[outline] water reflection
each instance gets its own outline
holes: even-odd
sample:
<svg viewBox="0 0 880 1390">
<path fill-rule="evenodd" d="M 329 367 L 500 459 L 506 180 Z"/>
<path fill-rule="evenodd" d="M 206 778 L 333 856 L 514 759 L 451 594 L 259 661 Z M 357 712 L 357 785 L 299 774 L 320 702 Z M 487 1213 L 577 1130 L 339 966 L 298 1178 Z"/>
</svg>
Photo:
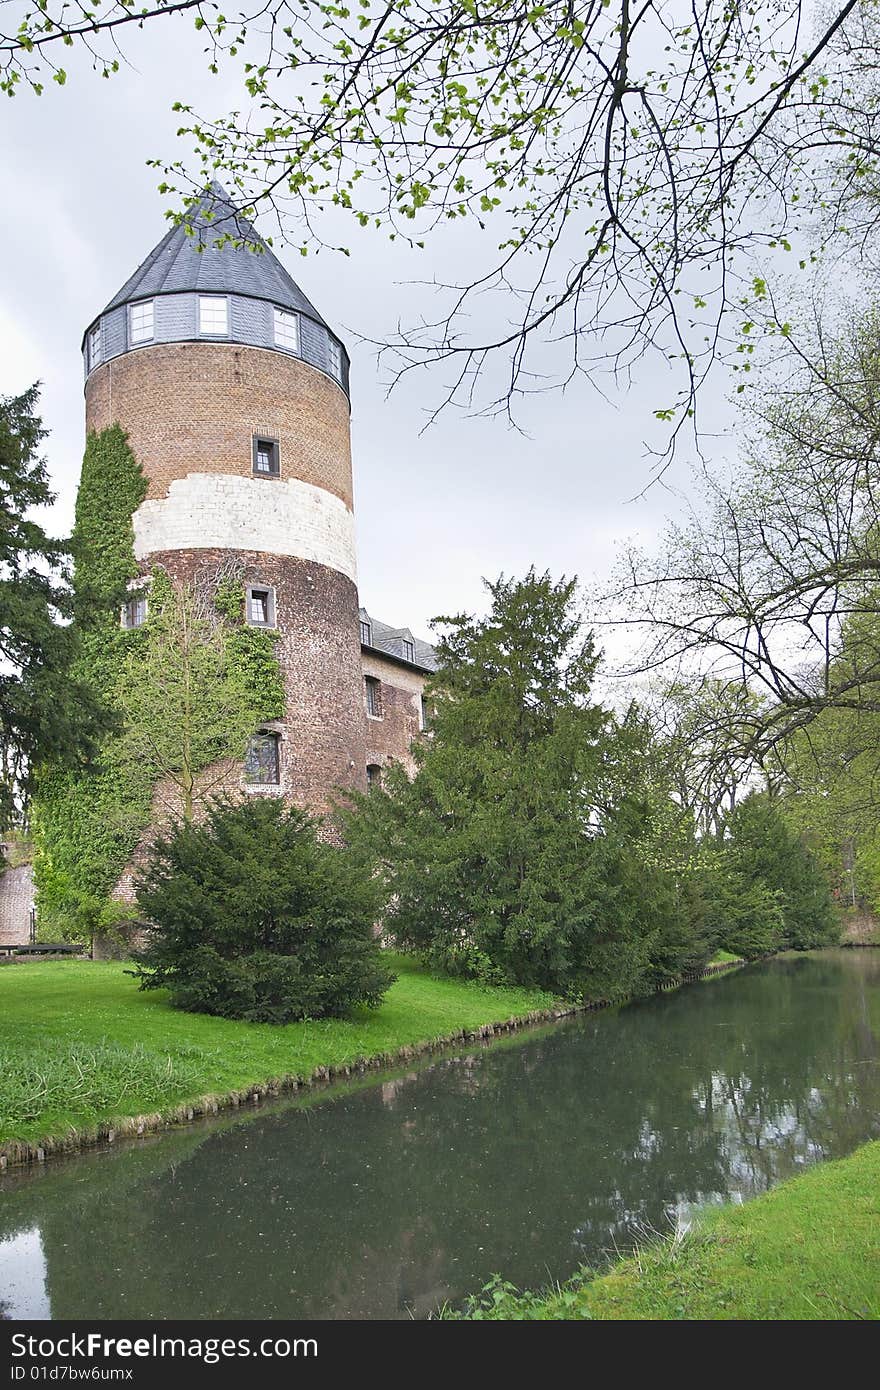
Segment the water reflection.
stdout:
<svg viewBox="0 0 880 1390">
<path fill-rule="evenodd" d="M 599 1014 L 410 1071 L 319 1104 L 292 1103 L 269 1114 L 224 1119 L 115 1152 L 89 1155 L 0 1182 L 0 1238 L 38 1229 L 46 1264 L 45 1283 L 52 1316 L 388 1318 L 425 1315 L 446 1298 L 457 1300 L 495 1272 L 532 1287 L 630 1245 L 636 1232 L 688 1218 L 695 1205 L 733 1195 L 750 1196 L 818 1158 L 841 1155 L 880 1132 L 880 954 L 863 951 L 783 959 L 609 1015 Z M 0 1245 L 0 1300 L 19 1260 Z"/>
<path fill-rule="evenodd" d="M 3 1292 L 0 1302 L 0 1318 L 18 1320 L 36 1320 L 47 1319 L 51 1316 L 49 1299 L 46 1284 L 46 1262 L 39 1229 L 33 1227 L 0 1242 L 0 1268 L 3 1272 L 2 1286 Z"/>
</svg>

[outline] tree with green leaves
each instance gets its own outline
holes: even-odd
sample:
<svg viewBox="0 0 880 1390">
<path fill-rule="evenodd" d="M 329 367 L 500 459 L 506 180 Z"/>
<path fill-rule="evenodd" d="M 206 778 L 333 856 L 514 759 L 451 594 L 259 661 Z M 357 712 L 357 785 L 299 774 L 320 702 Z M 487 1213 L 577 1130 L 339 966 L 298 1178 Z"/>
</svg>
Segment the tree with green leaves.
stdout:
<svg viewBox="0 0 880 1390">
<path fill-rule="evenodd" d="M 182 814 L 186 820 L 229 776 L 257 723 L 283 713 L 283 686 L 272 633 L 245 625 L 242 575 L 235 563 L 201 569 L 189 583 L 176 582 L 161 568 L 142 576 L 134 554 L 133 514 L 146 494 L 146 481 L 121 427 L 116 424 L 87 440 L 74 527 L 73 631 L 78 643 L 67 674 L 73 687 L 99 693 L 113 723 L 88 758 L 73 766 L 49 757 L 39 771 L 34 802 L 35 873 L 39 922 L 48 932 L 88 940 L 130 913 L 114 891 L 153 815 Z M 120 621 L 124 606 L 133 599 L 146 600 L 146 621 L 132 628 Z"/>
<path fill-rule="evenodd" d="M 725 848 L 735 869 L 748 884 L 763 884 L 778 897 L 781 914 L 781 946 L 803 950 L 834 944 L 839 938 L 839 922 L 835 913 L 828 880 L 816 858 L 798 833 L 787 823 L 778 803 L 766 793 L 754 792 L 736 805 L 727 818 L 725 828 Z"/>
<path fill-rule="evenodd" d="M 760 706 L 750 691 L 709 677 L 692 681 L 676 680 L 656 684 L 651 692 L 652 734 L 665 765 L 672 795 L 682 811 L 689 813 L 693 830 L 707 836 L 720 833 L 726 812 L 734 807 L 738 792 L 754 772 L 754 763 L 748 752 L 748 739 Z"/>
<path fill-rule="evenodd" d="M 621 723 L 593 699 L 592 689 L 599 659 L 579 616 L 575 582 L 529 572 L 520 582 L 503 578 L 487 585 L 492 604 L 488 616 L 439 618 L 438 671 L 429 688 L 435 711 L 430 733 L 413 748 L 417 769 L 411 782 L 399 765 L 386 769 L 383 786 L 362 799 L 344 822 L 349 841 L 376 864 L 385 888 L 387 929 L 403 947 L 425 953 L 435 964 L 460 973 L 600 996 L 631 992 L 644 982 L 661 921 L 673 910 L 669 878 L 650 853 L 650 802 L 639 767 L 645 731 L 633 721 Z"/>
<path fill-rule="evenodd" d="M 72 598 L 67 569 L 70 551 L 67 544 L 49 538 L 33 513 L 53 503 L 46 463 L 38 451 L 46 435 L 37 412 L 39 389 L 36 384 L 18 396 L 0 396 L 0 674 L 0 825 L 25 816 L 38 764 L 49 759 L 69 767 L 92 751 L 106 721 L 99 693 L 70 674 L 79 636 L 70 623 Z"/>
<path fill-rule="evenodd" d="M 880 646 L 874 638 L 880 605 L 880 309 L 853 304 L 834 316 L 813 306 L 795 327 L 781 323 L 772 361 L 766 361 L 741 419 L 745 450 L 741 465 L 729 471 L 706 465 L 701 478 L 704 491 L 684 520 L 670 525 L 659 555 L 631 549 L 621 566 L 615 593 L 605 597 L 609 606 L 619 602 L 619 615 L 611 620 L 644 638 L 627 674 L 669 666 L 679 677 L 713 684 L 722 706 L 736 713 L 728 722 L 729 740 L 719 749 L 722 765 L 731 759 L 733 747 L 771 770 L 777 751 L 826 711 L 876 714 L 880 709 Z"/>
<path fill-rule="evenodd" d="M 251 679 L 251 669 L 242 658 L 241 640 L 250 636 L 239 626 L 223 621 L 217 606 L 217 582 L 214 573 L 203 574 L 198 583 L 173 582 L 161 571 L 155 571 L 149 590 L 149 614 L 142 641 L 128 651 L 114 693 L 122 727 L 117 755 L 122 768 L 144 770 L 165 801 L 161 814 L 179 813 L 185 822 L 192 820 L 195 810 L 240 771 L 249 739 L 260 722 L 283 714 L 283 689 L 278 665 L 270 660 L 270 679 L 261 685 Z M 274 632 L 253 633 L 251 643 L 272 649 Z M 232 584 L 238 610 L 242 605 L 242 585 Z"/>
<path fill-rule="evenodd" d="M 193 20 L 211 70 L 242 64 L 242 105 L 212 117 L 179 102 L 181 132 L 193 147 L 197 183 L 226 178 L 248 210 L 264 212 L 301 247 L 340 237 L 339 220 L 315 215 L 329 209 L 419 247 L 445 227 L 471 221 L 486 235 L 471 242 L 465 283 L 448 284 L 436 322 L 412 324 L 397 343 L 403 372 L 424 361 L 449 363 L 449 394 L 467 402 L 488 355 L 501 355 L 509 366 L 502 401 L 528 376 L 533 343 L 569 340 L 560 375 L 591 377 L 599 359 L 623 371 L 650 343 L 681 371 L 679 396 L 654 412 L 662 418 L 686 419 L 707 366 L 726 342 L 723 327 L 736 312 L 736 339 L 763 282 L 754 253 L 791 252 L 799 236 L 816 248 L 856 219 L 875 229 L 866 192 L 877 186 L 877 6 L 864 0 L 840 0 L 817 10 L 800 0 L 733 0 L 681 7 L 672 0 L 546 0 L 541 4 L 515 0 L 359 0 L 357 7 L 323 0 L 240 0 L 229 8 L 206 0 L 156 0 L 148 9 L 119 0 L 98 0 L 84 12 L 62 0 L 19 0 L 0 36 L 0 88 L 9 94 L 67 81 L 67 49 L 82 46 L 104 78 L 113 75 L 144 24 L 172 27 L 180 16 Z M 158 159 L 177 192 L 195 191 L 182 161 Z M 816 210 L 832 208 L 840 215 L 817 228 Z"/>
<path fill-rule="evenodd" d="M 842 905 L 854 909 L 868 905 L 876 911 L 880 904 L 880 713 L 875 707 L 877 674 L 880 670 L 880 624 L 875 611 L 879 595 L 865 591 L 862 611 L 844 620 L 841 632 L 841 652 L 836 662 L 832 680 L 849 683 L 864 698 L 849 708 L 828 708 L 778 746 L 770 768 L 773 783 L 787 820 L 803 834 L 822 863 Z"/>
<path fill-rule="evenodd" d="M 377 907 L 377 885 L 347 851 L 318 839 L 315 823 L 303 812 L 273 797 L 232 802 L 218 799 L 209 804 L 202 822 L 174 822 L 157 838 L 137 887 L 137 904 L 149 923 L 146 946 L 137 955 L 141 989 L 167 988 L 172 1004 L 183 1009 L 252 1021 L 283 1023 L 297 1019 L 344 1016 L 356 1005 L 376 1006 L 395 977 L 385 964 L 373 928 Z"/>
</svg>

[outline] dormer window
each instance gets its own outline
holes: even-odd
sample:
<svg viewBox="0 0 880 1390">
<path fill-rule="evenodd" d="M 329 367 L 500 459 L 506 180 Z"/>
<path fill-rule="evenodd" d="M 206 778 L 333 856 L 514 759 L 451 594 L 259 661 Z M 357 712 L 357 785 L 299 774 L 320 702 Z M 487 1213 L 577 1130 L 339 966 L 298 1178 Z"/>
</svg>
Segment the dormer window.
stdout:
<svg viewBox="0 0 880 1390">
<path fill-rule="evenodd" d="M 88 362 L 89 370 L 91 370 L 99 364 L 101 359 L 101 327 L 99 323 L 89 333 L 87 350 L 88 354 Z"/>
<path fill-rule="evenodd" d="M 299 319 L 297 314 L 276 308 L 273 311 L 274 337 L 275 345 L 285 351 L 296 354 L 300 352 L 299 329 Z"/>
<path fill-rule="evenodd" d="M 131 305 L 129 311 L 130 333 L 130 343 L 134 345 L 152 340 L 154 336 L 154 304 L 152 299 Z"/>
<path fill-rule="evenodd" d="M 415 660 L 415 655 L 414 642 L 404 639 L 402 644 L 403 648 L 403 659 L 413 664 Z"/>
<path fill-rule="evenodd" d="M 199 296 L 199 331 L 201 335 L 216 337 L 228 337 L 229 330 L 228 323 L 228 302 L 227 297 Z"/>
<path fill-rule="evenodd" d="M 278 476 L 280 472 L 280 464 L 279 443 L 277 439 L 261 436 L 253 436 L 253 473 L 257 476 Z"/>
<path fill-rule="evenodd" d="M 370 621 L 360 620 L 360 640 L 363 645 L 372 646 L 372 630 Z"/>
<path fill-rule="evenodd" d="M 125 604 L 122 609 L 122 627 L 127 630 L 138 628 L 146 622 L 147 612 L 147 601 L 145 595 L 134 594 Z"/>
<path fill-rule="evenodd" d="M 329 371 L 336 379 L 341 381 L 342 375 L 342 355 L 340 346 L 333 338 L 328 338 L 328 359 Z"/>
</svg>

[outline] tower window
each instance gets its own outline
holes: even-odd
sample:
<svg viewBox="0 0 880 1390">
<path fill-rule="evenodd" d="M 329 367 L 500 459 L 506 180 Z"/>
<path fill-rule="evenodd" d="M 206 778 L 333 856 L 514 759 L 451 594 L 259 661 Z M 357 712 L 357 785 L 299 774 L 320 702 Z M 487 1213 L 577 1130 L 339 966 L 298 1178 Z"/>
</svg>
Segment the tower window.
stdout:
<svg viewBox="0 0 880 1390">
<path fill-rule="evenodd" d="M 126 629 L 134 629 L 144 624 L 147 616 L 147 601 L 144 595 L 135 595 L 126 602 L 122 609 L 122 626 Z"/>
<path fill-rule="evenodd" d="M 381 718 L 382 714 L 381 685 L 379 680 L 368 675 L 365 679 L 365 693 L 367 714 L 372 717 Z"/>
<path fill-rule="evenodd" d="M 253 436 L 253 473 L 257 476 L 278 476 L 280 472 L 280 460 L 279 443 L 277 439 Z"/>
<path fill-rule="evenodd" d="M 90 370 L 97 366 L 101 359 L 101 327 L 99 323 L 91 330 L 88 340 L 88 365 Z"/>
<path fill-rule="evenodd" d="M 423 694 L 420 698 L 420 731 L 425 732 L 429 730 L 431 719 L 431 711 L 429 702 Z"/>
<path fill-rule="evenodd" d="M 381 786 L 381 767 L 376 764 L 369 764 L 366 769 L 367 777 L 368 790 L 373 791 Z"/>
<path fill-rule="evenodd" d="M 340 381 L 342 377 L 342 355 L 340 345 L 333 338 L 328 338 L 328 362 L 330 373 Z"/>
<path fill-rule="evenodd" d="M 275 345 L 286 351 L 297 354 L 300 350 L 299 333 L 299 317 L 294 313 L 275 308 L 273 312 L 274 338 Z"/>
<path fill-rule="evenodd" d="M 228 337 L 228 302 L 227 297 L 199 296 L 199 330 L 202 335 Z"/>
<path fill-rule="evenodd" d="M 275 616 L 275 598 L 273 589 L 265 587 L 247 587 L 247 613 L 249 625 L 269 627 L 274 627 L 276 623 Z"/>
<path fill-rule="evenodd" d="M 154 335 L 154 305 L 152 300 L 130 305 L 130 343 L 135 344 L 152 340 Z"/>
<path fill-rule="evenodd" d="M 278 785 L 280 781 L 280 759 L 279 752 L 280 738 L 278 734 L 261 731 L 250 738 L 244 764 L 245 783 L 249 785 Z"/>
<path fill-rule="evenodd" d="M 360 622 L 360 640 L 363 645 L 372 646 L 372 633 L 371 622 L 362 620 Z"/>
<path fill-rule="evenodd" d="M 414 643 L 411 641 L 403 640 L 403 656 L 406 661 L 414 663 L 415 655 Z"/>
</svg>

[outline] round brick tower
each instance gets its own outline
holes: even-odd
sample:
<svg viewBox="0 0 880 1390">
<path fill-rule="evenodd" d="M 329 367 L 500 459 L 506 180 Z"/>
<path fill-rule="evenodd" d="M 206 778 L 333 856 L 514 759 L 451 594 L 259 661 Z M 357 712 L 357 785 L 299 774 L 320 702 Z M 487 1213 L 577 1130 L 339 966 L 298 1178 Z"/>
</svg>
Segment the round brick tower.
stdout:
<svg viewBox="0 0 880 1390">
<path fill-rule="evenodd" d="M 285 681 L 286 707 L 283 719 L 265 727 L 253 744 L 242 779 L 245 789 L 272 790 L 316 812 L 327 807 L 336 788 L 365 787 L 365 732 L 354 536 L 347 351 L 268 248 L 232 207 L 223 189 L 215 184 L 184 225 L 173 227 L 90 326 L 83 339 L 87 430 L 98 432 L 118 421 L 148 481 L 148 496 L 133 516 L 136 558 L 145 573 L 158 564 L 178 579 L 223 566 L 240 578 L 247 622 L 279 630 L 277 650 Z M 144 604 L 134 602 L 127 607 L 132 625 L 143 619 Z"/>
</svg>

